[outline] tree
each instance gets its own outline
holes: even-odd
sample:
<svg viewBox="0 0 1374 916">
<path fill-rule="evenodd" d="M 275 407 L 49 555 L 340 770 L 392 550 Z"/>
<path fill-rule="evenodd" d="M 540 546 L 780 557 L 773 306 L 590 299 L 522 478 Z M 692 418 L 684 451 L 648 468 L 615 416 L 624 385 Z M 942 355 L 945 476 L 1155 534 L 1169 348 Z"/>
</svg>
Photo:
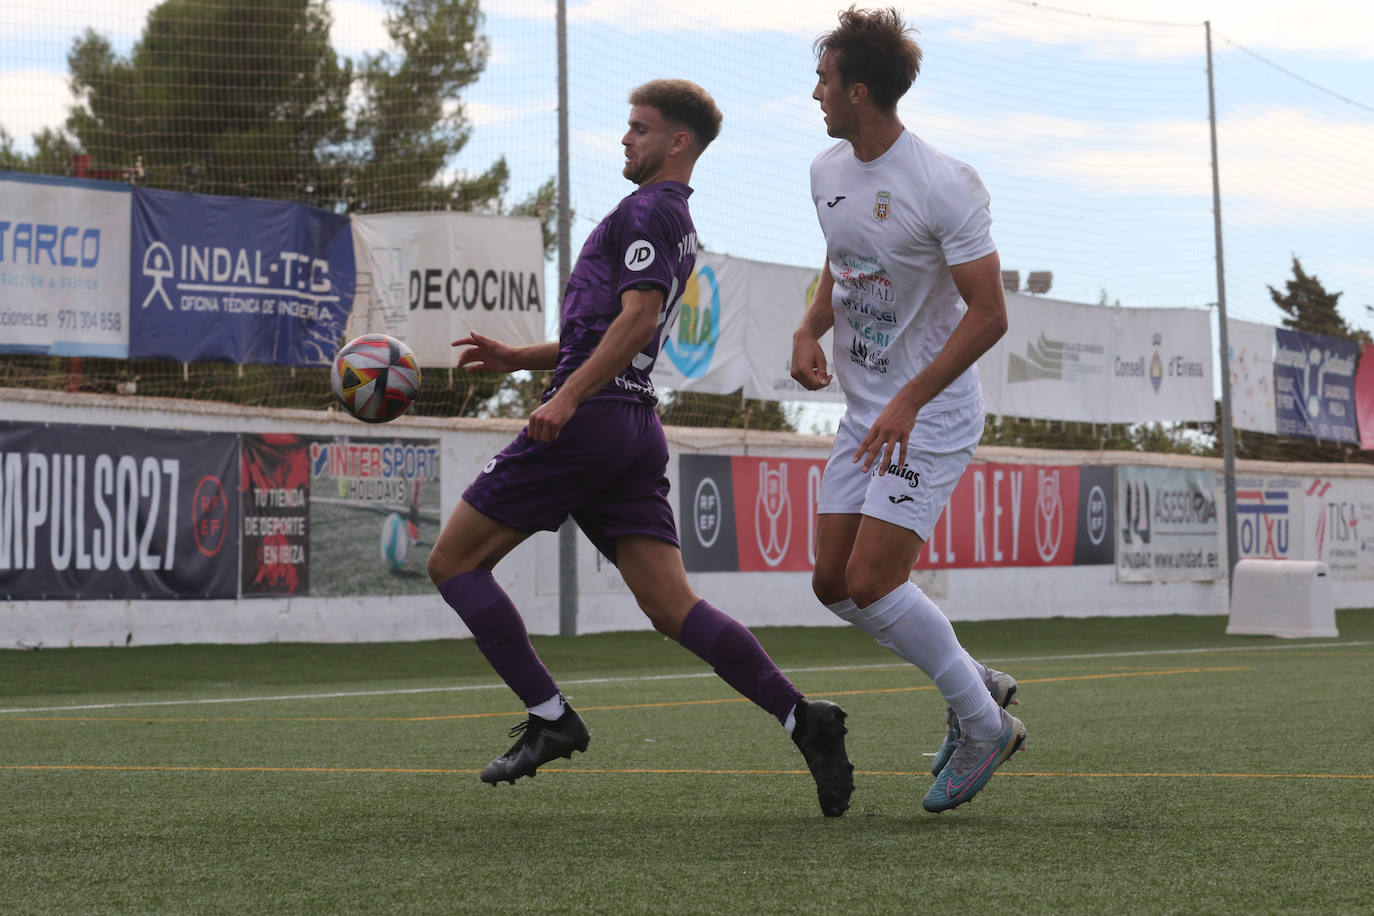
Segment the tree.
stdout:
<svg viewBox="0 0 1374 916">
<path fill-rule="evenodd" d="M 504 157 L 479 176 L 443 175 L 447 161 L 465 145 L 471 133 L 458 93 L 477 79 L 485 66 L 490 49 L 486 39 L 478 33 L 481 17 L 478 0 L 392 0 L 385 28 L 399 52 L 367 55 L 359 68 L 364 101 L 350 141 L 343 153 L 350 166 L 348 198 L 352 209 L 494 209 L 510 178 Z"/>
<path fill-rule="evenodd" d="M 389 0 L 385 27 L 395 50 L 365 55 L 360 62 L 339 59 L 330 42 L 331 19 L 325 0 L 166 0 L 150 12 L 143 34 L 127 59 L 115 55 L 108 39 L 89 29 L 75 43 L 68 58 L 73 88 L 81 99 L 66 122 L 76 150 L 86 151 L 102 169 L 144 165 L 143 185 L 170 189 L 305 202 L 342 212 L 446 209 L 537 214 L 542 218 L 547 242 L 553 221 L 551 181 L 511 209 L 503 201 L 511 175 L 503 157 L 478 174 L 462 174 L 449 166 L 472 134 L 459 93 L 479 78 L 489 55 L 478 0 Z M 52 153 L 62 152 L 54 136 L 47 145 Z"/>
<path fill-rule="evenodd" d="M 1296 255 L 1292 259 L 1293 278 L 1287 281 L 1283 293 L 1271 286 L 1267 287 L 1274 302 L 1285 314 L 1282 326 L 1294 331 L 1368 343 L 1372 341 L 1368 332 L 1350 328 L 1336 309 L 1341 292 L 1329 293 L 1315 275 L 1307 275 Z M 1236 430 L 1236 457 L 1280 461 L 1333 462 L 1374 462 L 1374 454 L 1348 445 L 1273 435 L 1259 432 Z"/>
<path fill-rule="evenodd" d="M 1307 275 L 1296 255 L 1292 259 L 1293 279 L 1285 282 L 1285 292 L 1281 293 L 1271 285 L 1267 287 L 1273 301 L 1286 314 L 1282 326 L 1292 330 L 1367 343 L 1374 342 L 1367 331 L 1351 329 L 1337 310 L 1337 302 L 1343 294 L 1327 292 L 1316 275 Z"/>
<path fill-rule="evenodd" d="M 81 99 L 67 120 L 68 131 L 101 168 L 129 167 L 141 156 L 147 185 L 206 193 L 296 200 L 328 205 L 337 200 L 345 165 L 327 151 L 349 139 L 345 113 L 353 76 L 351 64 L 339 61 L 329 41 L 330 17 L 319 0 L 268 0 L 250 5 L 230 0 L 166 0 L 149 13 L 144 32 L 127 59 L 116 57 L 108 40 L 89 28 L 74 44 L 68 59 L 73 88 Z"/>
</svg>

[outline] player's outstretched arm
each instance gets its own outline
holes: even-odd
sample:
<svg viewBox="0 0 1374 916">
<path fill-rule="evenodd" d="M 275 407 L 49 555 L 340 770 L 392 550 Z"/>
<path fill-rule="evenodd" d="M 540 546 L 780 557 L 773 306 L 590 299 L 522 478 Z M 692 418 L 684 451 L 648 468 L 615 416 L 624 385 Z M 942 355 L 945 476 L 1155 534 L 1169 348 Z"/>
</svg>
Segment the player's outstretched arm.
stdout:
<svg viewBox="0 0 1374 916">
<path fill-rule="evenodd" d="M 790 376 L 807 390 L 817 390 L 827 386 L 833 377 L 828 373 L 824 349 L 818 341 L 833 326 L 834 314 L 832 305 L 833 279 L 827 262 L 822 268 L 814 297 L 800 325 L 794 333 Z"/>
<path fill-rule="evenodd" d="M 466 347 L 459 355 L 458 366 L 473 371 L 511 372 L 523 369 L 536 370 L 550 370 L 556 368 L 558 355 L 558 342 L 548 342 L 520 347 L 514 347 L 472 331 L 467 337 L 452 341 L 452 347 Z"/>
<path fill-rule="evenodd" d="M 634 358 L 653 338 L 658 329 L 661 308 L 665 298 L 663 289 L 627 289 L 621 296 L 621 312 L 611 324 L 593 352 L 581 366 L 570 375 L 554 396 L 539 406 L 531 415 L 527 429 L 529 436 L 537 441 L 553 441 L 579 405 L 629 366 Z"/>
</svg>

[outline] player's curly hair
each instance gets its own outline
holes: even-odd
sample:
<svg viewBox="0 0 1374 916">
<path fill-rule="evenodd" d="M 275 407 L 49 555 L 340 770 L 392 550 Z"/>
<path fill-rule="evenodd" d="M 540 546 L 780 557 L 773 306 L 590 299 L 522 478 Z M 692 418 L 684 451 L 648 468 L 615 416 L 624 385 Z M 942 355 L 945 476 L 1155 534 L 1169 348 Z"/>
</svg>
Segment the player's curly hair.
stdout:
<svg viewBox="0 0 1374 916">
<path fill-rule="evenodd" d="M 699 151 L 703 150 L 719 135 L 723 117 L 712 97 L 700 86 L 690 81 L 681 79 L 656 79 L 636 87 L 629 95 L 630 105 L 646 105 L 655 109 L 667 120 L 687 128 L 698 142 Z"/>
<path fill-rule="evenodd" d="M 914 37 L 916 30 L 907 26 L 900 12 L 894 8 L 870 10 L 853 6 L 839 14 L 839 26 L 816 39 L 813 49 L 818 58 L 830 51 L 836 69 L 846 86 L 863 82 L 877 107 L 889 111 L 895 110 L 898 101 L 912 85 L 921 68 L 922 52 Z"/>
</svg>

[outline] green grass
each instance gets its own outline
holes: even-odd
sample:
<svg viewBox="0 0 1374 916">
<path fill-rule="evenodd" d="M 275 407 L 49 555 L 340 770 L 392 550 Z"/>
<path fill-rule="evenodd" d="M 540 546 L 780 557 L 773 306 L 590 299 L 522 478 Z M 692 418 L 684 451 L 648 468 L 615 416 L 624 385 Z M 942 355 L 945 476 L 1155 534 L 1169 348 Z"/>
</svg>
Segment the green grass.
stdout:
<svg viewBox="0 0 1374 916">
<path fill-rule="evenodd" d="M 543 656 L 594 731 L 589 753 L 546 766 L 536 779 L 494 789 L 478 783 L 476 770 L 510 743 L 504 732 L 522 712 L 467 641 L 374 645 L 191 646 L 0 653 L 0 913 L 881 913 L 993 911 L 1020 913 L 1369 913 L 1369 855 L 1374 846 L 1374 740 L 1364 708 L 1374 670 L 1374 609 L 1339 614 L 1340 639 L 1295 641 L 1224 636 L 1224 618 L 1196 617 L 988 622 L 957 627 L 969 649 L 1019 678 L 1031 747 L 1008 763 L 975 802 L 937 817 L 919 809 L 930 778 L 924 768 L 942 733 L 943 703 L 925 680 L 853 630 L 761 629 L 759 638 L 808 695 L 834 698 L 849 710 L 857 792 L 844 819 L 822 819 L 800 757 L 770 717 L 736 697 L 687 652 L 651 632 L 535 640 Z"/>
</svg>

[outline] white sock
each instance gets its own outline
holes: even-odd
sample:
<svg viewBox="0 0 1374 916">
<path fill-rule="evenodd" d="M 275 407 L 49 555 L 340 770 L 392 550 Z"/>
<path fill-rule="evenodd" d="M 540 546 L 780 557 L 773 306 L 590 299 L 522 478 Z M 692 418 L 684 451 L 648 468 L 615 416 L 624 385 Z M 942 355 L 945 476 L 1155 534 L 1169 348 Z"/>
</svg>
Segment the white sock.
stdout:
<svg viewBox="0 0 1374 916">
<path fill-rule="evenodd" d="M 930 677 L 960 720 L 961 730 L 970 737 L 980 740 L 995 736 L 1000 730 L 1001 716 L 979 673 L 978 665 L 961 646 L 948 619 L 917 586 L 907 581 L 866 608 L 857 609 L 856 625 L 875 636 L 879 643 L 917 667 Z"/>
<path fill-rule="evenodd" d="M 555 721 L 562 716 L 566 708 L 566 703 L 561 694 L 556 694 L 551 698 L 526 709 L 528 713 L 549 721 Z"/>
<path fill-rule="evenodd" d="M 949 668 L 933 678 L 938 688 L 959 719 L 961 732 L 976 740 L 988 740 L 998 737 L 1002 730 L 1001 710 L 992 699 L 982 678 L 978 673 L 978 662 L 966 659 L 953 659 Z"/>
<path fill-rule="evenodd" d="M 856 626 L 876 639 L 881 639 L 881 633 L 865 618 L 855 602 L 850 597 L 838 602 L 825 605 L 827 609 L 840 618 Z"/>
</svg>

